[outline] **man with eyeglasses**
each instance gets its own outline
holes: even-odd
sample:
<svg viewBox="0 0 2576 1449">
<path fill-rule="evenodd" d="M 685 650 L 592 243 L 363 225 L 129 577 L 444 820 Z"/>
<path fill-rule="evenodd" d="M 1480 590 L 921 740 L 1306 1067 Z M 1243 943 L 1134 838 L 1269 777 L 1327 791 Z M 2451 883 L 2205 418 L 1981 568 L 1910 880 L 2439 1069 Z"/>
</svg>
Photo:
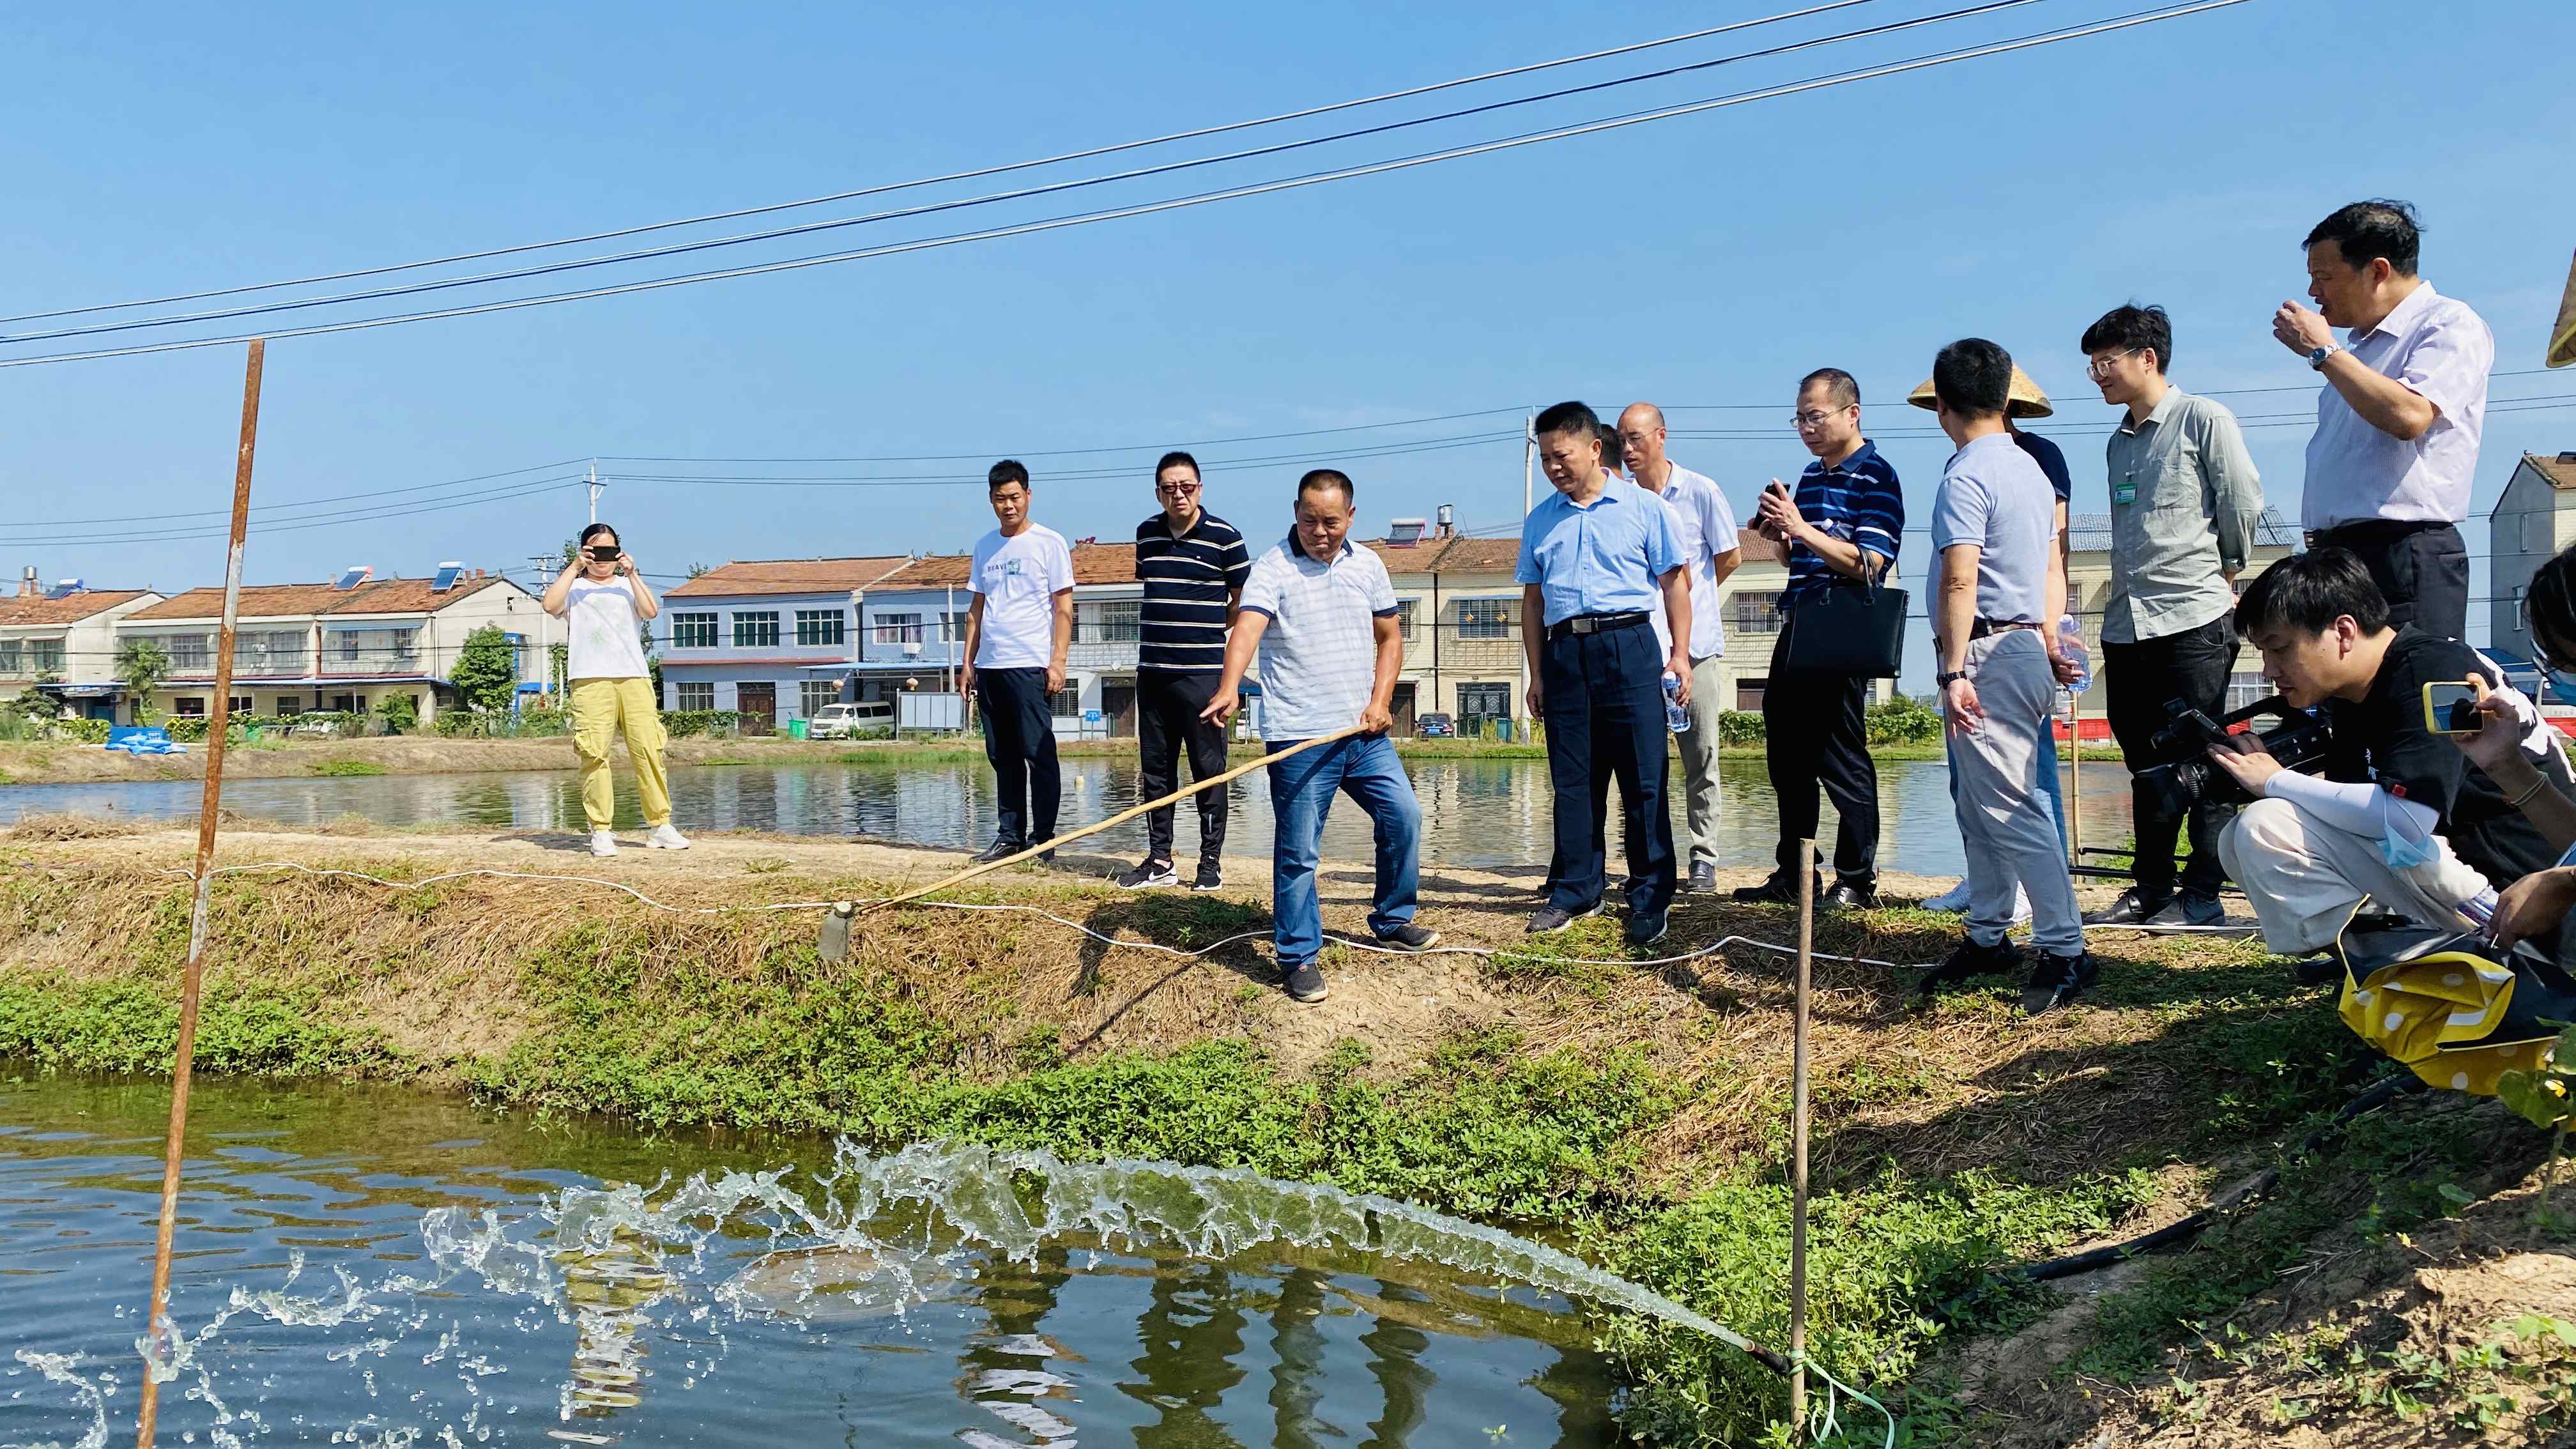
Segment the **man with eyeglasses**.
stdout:
<svg viewBox="0 0 2576 1449">
<path fill-rule="evenodd" d="M 1818 893 L 1826 904 L 1862 909 L 1875 904 L 1875 853 L 1879 835 L 1877 776 L 1868 748 L 1864 711 L 1870 682 L 1860 677 L 1788 670 L 1784 632 L 1775 646 L 1762 697 L 1768 770 L 1778 803 L 1780 834 L 1775 872 L 1764 883 L 1733 892 L 1738 902 L 1795 904 L 1801 873 L 1816 869 L 1813 859 L 1802 859 L 1800 842 L 1814 838 L 1820 817 L 1819 786 L 1838 811 L 1834 886 Z M 1842 581 L 1881 577 L 1897 555 L 1905 513 L 1898 475 L 1860 430 L 1861 394 L 1851 374 L 1824 367 L 1802 379 L 1791 421 L 1813 457 L 1793 494 L 1775 478 L 1761 495 L 1753 528 L 1787 549 L 1788 583 L 1777 604 L 1784 613 Z"/>
<path fill-rule="evenodd" d="M 1202 479 L 1193 455 L 1175 450 L 1162 456 L 1153 475 L 1160 511 L 1141 522 L 1136 529 L 1136 573 L 1144 587 L 1139 611 L 1138 730 L 1141 793 L 1150 800 L 1178 789 L 1178 757 L 1185 745 L 1193 780 L 1205 780 L 1223 772 L 1228 762 L 1224 723 L 1203 718 L 1223 673 L 1228 637 L 1252 563 L 1239 530 L 1201 507 Z M 1148 813 L 1147 859 L 1116 878 L 1122 888 L 1140 889 L 1178 885 L 1173 844 L 1175 807 L 1167 805 Z M 1200 857 L 1190 888 L 1213 891 L 1222 885 L 1220 861 L 1227 823 L 1227 800 L 1222 789 L 1199 794 Z"/>
<path fill-rule="evenodd" d="M 2169 319 L 2162 307 L 2116 306 L 2085 330 L 2079 342 L 2104 401 L 2126 411 L 2105 446 L 2111 525 L 2111 592 L 2100 627 L 2108 718 L 2134 782 L 2147 770 L 2193 753 L 2159 753 L 2151 742 L 2169 721 L 2174 700 L 2211 715 L 2223 713 L 2240 646 L 2233 623 L 2236 578 L 2246 564 L 2263 507 L 2260 479 L 2232 412 L 2216 402 L 2185 393 L 2166 379 L 2173 348 Z M 2133 784 L 2135 883 L 2110 906 L 2086 916 L 2087 925 L 2215 925 L 2224 918 L 2217 894 L 2225 878 L 2217 841 L 2233 812 L 2205 796 L 2187 812 L 2191 853 L 2176 891 L 2175 844 L 2185 825 L 2166 794 L 2143 782 Z"/>
</svg>

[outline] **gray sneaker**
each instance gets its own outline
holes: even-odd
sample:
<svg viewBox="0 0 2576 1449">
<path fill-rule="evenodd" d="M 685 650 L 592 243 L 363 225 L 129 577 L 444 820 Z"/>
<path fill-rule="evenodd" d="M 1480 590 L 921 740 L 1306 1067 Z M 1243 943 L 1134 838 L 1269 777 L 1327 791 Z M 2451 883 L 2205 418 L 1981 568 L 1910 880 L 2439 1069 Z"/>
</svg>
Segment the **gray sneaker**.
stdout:
<svg viewBox="0 0 2576 1449">
<path fill-rule="evenodd" d="M 1717 887 L 1713 863 L 1701 862 L 1693 865 L 1687 879 L 1680 888 L 1685 892 L 1704 895 L 1715 894 Z"/>
<path fill-rule="evenodd" d="M 1411 923 L 1404 923 L 1387 932 L 1378 934 L 1376 940 L 1382 944 L 1409 952 L 1426 951 L 1440 940 L 1439 933 Z"/>
<path fill-rule="evenodd" d="M 2224 908 L 2216 898 L 2186 892 L 2177 894 L 2170 903 L 2144 922 L 2147 927 L 2197 926 L 2202 927 L 2224 925 L 2226 917 Z"/>
<path fill-rule="evenodd" d="M 1288 996 L 1301 1003 L 1311 1004 L 1325 1000 L 1329 991 L 1319 969 L 1312 960 L 1299 964 L 1285 972 L 1283 983 Z"/>
</svg>

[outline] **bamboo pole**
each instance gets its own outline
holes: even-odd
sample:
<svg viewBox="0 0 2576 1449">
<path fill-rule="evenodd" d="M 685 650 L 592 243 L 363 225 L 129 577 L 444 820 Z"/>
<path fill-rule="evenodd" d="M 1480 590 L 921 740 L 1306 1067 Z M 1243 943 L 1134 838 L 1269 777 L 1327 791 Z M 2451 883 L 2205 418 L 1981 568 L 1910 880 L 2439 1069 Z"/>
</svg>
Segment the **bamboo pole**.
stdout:
<svg viewBox="0 0 2576 1449">
<path fill-rule="evenodd" d="M 1303 741 L 1287 749 L 1268 754 L 1078 830 L 1041 842 L 1013 855 L 974 866 L 932 884 L 895 897 L 858 907 L 854 914 L 864 914 L 912 902 L 990 872 L 1028 860 L 1069 843 L 1126 822 L 1209 789 L 1223 785 L 1254 770 L 1317 747 L 1358 735 L 1362 730 L 1358 725 Z"/>
<path fill-rule="evenodd" d="M 167 1350 L 178 1338 L 167 1314 L 174 1233 L 208 930 L 210 890 L 234 667 L 242 567 L 264 363 L 264 339 L 252 339 L 248 350 L 231 514 L 224 597 L 195 862 L 189 950 L 185 965 L 150 1300 L 146 1318 L 148 1342 Z M 137 1449 L 151 1449 L 156 1433 L 158 1388 L 147 1363 L 141 1386 Z"/>
<path fill-rule="evenodd" d="M 1792 1426 L 1805 1423 L 1806 1377 L 1804 1354 L 1806 1339 L 1806 1255 L 1808 1226 L 1809 1042 L 1811 975 L 1813 949 L 1815 871 L 1803 868 L 1799 873 L 1799 930 L 1794 999 L 1792 1153 L 1793 1216 L 1791 1253 L 1789 1351 L 1793 1367 L 1789 1384 Z M 1803 863 L 1814 858 L 1814 840 L 1800 841 L 1798 859 Z"/>
</svg>

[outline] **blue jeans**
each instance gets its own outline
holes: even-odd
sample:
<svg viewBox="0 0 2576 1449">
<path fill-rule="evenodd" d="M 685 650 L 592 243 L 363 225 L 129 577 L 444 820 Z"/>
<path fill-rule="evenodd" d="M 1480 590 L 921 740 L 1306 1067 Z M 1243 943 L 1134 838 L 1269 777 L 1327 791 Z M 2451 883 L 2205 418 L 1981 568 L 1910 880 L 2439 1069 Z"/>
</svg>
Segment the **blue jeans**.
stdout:
<svg viewBox="0 0 2576 1449">
<path fill-rule="evenodd" d="M 1380 936 L 1410 922 L 1416 911 L 1421 812 L 1409 780 L 1388 738 L 1382 735 L 1347 738 L 1268 766 L 1274 824 L 1274 953 L 1283 970 L 1312 961 L 1323 945 L 1316 880 L 1320 838 L 1335 793 L 1347 793 L 1373 820 L 1376 850 L 1374 906 L 1367 923 Z M 1274 754 L 1299 742 L 1267 741 L 1267 749 Z"/>
</svg>

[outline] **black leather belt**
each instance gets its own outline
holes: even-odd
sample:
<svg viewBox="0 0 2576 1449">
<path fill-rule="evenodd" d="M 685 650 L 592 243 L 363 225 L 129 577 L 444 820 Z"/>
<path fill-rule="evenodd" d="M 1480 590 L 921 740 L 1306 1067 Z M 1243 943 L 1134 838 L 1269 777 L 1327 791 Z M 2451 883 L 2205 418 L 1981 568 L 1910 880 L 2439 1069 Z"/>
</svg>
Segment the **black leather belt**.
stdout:
<svg viewBox="0 0 2576 1449">
<path fill-rule="evenodd" d="M 2306 531 L 2303 536 L 2304 546 L 2310 550 L 2345 543 L 2358 543 L 2367 546 L 2384 546 L 2414 534 L 2456 527 L 2448 521 L 2363 519 L 2346 521 L 2326 528 Z"/>
<path fill-rule="evenodd" d="M 1552 640 L 1572 635 L 1587 635 L 1645 625 L 1651 616 L 1645 611 L 1580 615 L 1565 619 L 1547 627 L 1547 637 Z"/>
<path fill-rule="evenodd" d="M 1981 617 L 1972 622 L 1970 636 L 1971 640 L 2016 630 L 2040 630 L 2042 626 L 2034 622 L 1993 620 Z"/>
</svg>

